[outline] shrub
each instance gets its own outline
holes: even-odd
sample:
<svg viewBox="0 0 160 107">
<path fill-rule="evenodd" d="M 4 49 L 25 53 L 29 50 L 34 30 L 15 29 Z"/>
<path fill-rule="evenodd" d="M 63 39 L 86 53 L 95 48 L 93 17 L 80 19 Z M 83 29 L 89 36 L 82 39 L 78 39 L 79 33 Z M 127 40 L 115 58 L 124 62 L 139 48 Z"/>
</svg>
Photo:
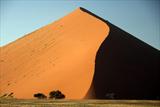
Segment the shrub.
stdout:
<svg viewBox="0 0 160 107">
<path fill-rule="evenodd" d="M 58 91 L 51 91 L 49 94 L 49 98 L 52 99 L 64 99 L 65 97 L 65 96 L 61 91 L 57 90 Z"/>
<path fill-rule="evenodd" d="M 36 93 L 38 94 L 34 94 L 34 98 L 35 97 L 38 99 L 46 99 L 48 97 L 46 96 L 42 93 Z"/>
</svg>

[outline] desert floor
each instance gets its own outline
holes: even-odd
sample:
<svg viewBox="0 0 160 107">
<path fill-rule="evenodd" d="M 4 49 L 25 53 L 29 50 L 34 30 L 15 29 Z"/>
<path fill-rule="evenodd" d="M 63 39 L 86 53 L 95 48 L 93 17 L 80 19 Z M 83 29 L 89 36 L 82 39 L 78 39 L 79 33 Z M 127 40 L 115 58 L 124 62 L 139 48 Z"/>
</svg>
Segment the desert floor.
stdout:
<svg viewBox="0 0 160 107">
<path fill-rule="evenodd" d="M 146 100 L 28 100 L 24 99 L 26 100 L 18 99 L 1 99 L 0 102 L 0 106 L 3 107 L 160 107 L 160 101 Z"/>
</svg>

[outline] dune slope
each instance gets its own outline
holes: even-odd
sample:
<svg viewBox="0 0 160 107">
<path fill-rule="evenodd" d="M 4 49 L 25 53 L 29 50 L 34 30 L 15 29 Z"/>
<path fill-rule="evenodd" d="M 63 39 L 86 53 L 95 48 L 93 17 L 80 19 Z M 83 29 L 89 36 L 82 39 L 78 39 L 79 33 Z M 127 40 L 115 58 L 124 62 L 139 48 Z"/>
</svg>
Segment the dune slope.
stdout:
<svg viewBox="0 0 160 107">
<path fill-rule="evenodd" d="M 90 87 L 93 77 L 94 73 L 95 59 L 96 53 L 100 45 L 104 40 L 107 36 L 109 32 L 109 28 L 106 23 L 91 15 L 85 12 L 79 8 L 74 11 L 68 15 L 55 22 L 41 28 L 13 42 L 5 46 L 1 47 L 0 52 L 0 85 L 1 83 L 0 91 L 1 95 L 13 92 L 15 98 L 33 98 L 33 94 L 41 92 L 47 95 L 50 91 L 58 89 L 65 94 L 67 99 L 79 99 L 84 98 L 87 92 Z"/>
</svg>

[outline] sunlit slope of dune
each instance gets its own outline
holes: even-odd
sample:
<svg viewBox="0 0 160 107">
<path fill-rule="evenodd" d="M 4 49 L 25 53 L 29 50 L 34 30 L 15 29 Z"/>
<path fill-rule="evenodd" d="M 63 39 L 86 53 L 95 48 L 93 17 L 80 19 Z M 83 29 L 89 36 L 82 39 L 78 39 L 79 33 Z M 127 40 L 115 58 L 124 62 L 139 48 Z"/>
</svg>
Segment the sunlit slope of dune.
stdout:
<svg viewBox="0 0 160 107">
<path fill-rule="evenodd" d="M 50 91 L 58 89 L 64 93 L 68 99 L 80 99 L 84 97 L 90 87 L 93 78 L 95 62 L 95 57 L 99 47 L 104 40 L 107 36 L 109 32 L 109 28 L 106 23 L 91 15 L 85 12 L 79 8 L 74 11 L 68 15 L 55 22 L 41 28 L 1 48 L 0 52 L 0 85 L 1 83 L 0 91 L 1 95 L 13 92 L 15 98 L 33 98 L 33 94 L 41 92 L 47 95 Z"/>
</svg>

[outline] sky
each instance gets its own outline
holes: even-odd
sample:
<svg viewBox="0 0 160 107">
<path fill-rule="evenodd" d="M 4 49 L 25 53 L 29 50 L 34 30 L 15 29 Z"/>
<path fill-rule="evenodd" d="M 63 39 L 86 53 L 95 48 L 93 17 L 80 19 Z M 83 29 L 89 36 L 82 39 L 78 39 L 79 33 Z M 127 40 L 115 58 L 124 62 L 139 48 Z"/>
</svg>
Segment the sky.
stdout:
<svg viewBox="0 0 160 107">
<path fill-rule="evenodd" d="M 44 26 L 55 21 L 64 16 L 75 10 L 76 8 L 81 7 L 85 8 L 86 9 L 107 20 L 113 24 L 117 26 L 131 34 L 150 45 L 160 50 L 160 0 L 0 0 L 0 46 L 3 46 L 15 40 Z"/>
</svg>

